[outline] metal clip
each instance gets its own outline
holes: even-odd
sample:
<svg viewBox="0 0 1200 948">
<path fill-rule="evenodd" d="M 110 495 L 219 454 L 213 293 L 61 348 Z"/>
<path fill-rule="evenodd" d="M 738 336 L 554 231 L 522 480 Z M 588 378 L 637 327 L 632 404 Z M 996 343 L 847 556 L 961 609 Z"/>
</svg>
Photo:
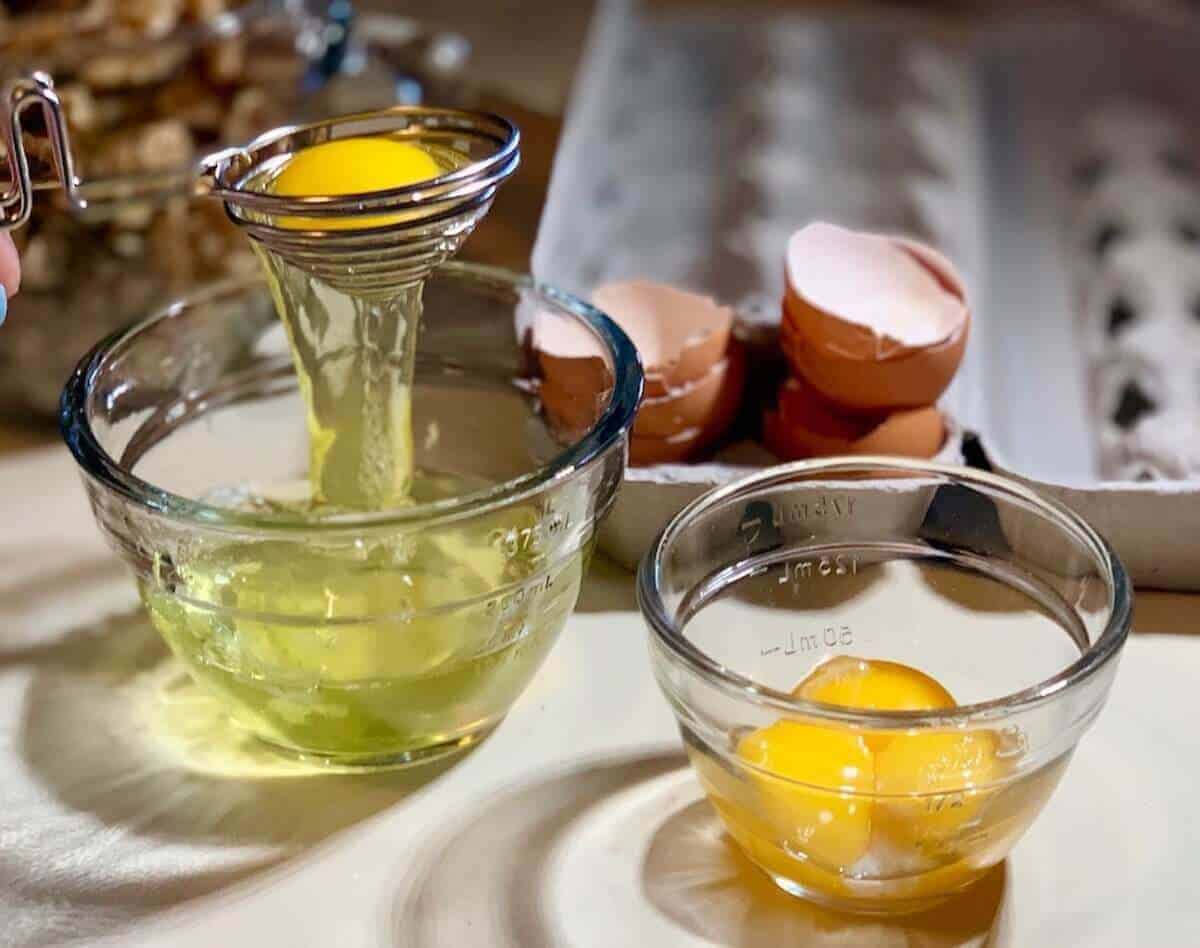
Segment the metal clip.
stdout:
<svg viewBox="0 0 1200 948">
<path fill-rule="evenodd" d="M 10 230 L 25 224 L 31 216 L 35 190 L 61 186 L 69 203 L 76 210 L 86 210 L 87 202 L 81 195 L 76 177 L 64 110 L 50 75 L 39 72 L 8 81 L 3 87 L 4 139 L 7 151 L 6 161 L 10 182 L 9 188 L 0 197 L 0 230 Z M 23 117 L 28 110 L 35 107 L 40 108 L 50 143 L 57 179 L 48 181 L 35 181 L 31 175 L 29 157 L 25 147 Z"/>
</svg>

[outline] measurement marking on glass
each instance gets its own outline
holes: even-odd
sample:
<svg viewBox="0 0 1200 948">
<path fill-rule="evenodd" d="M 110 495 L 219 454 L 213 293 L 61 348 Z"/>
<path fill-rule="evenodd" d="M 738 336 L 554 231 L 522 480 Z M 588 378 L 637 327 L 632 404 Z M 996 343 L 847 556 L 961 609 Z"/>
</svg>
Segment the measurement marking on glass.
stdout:
<svg viewBox="0 0 1200 948">
<path fill-rule="evenodd" d="M 525 586 L 505 595 L 488 600 L 485 606 L 485 613 L 489 615 L 496 613 L 502 616 L 507 614 L 524 604 L 529 598 L 540 593 L 551 591 L 556 577 L 549 574 L 532 585 Z"/>
<path fill-rule="evenodd" d="M 785 563 L 780 576 L 777 581 L 779 585 L 794 584 L 816 577 L 858 575 L 858 557 L 839 554 L 834 556 L 823 556 L 818 559 L 800 560 Z"/>
<path fill-rule="evenodd" d="M 777 529 L 789 524 L 802 524 L 813 520 L 848 519 L 854 517 L 855 498 L 845 495 L 820 495 L 813 500 L 784 503 L 757 501 L 747 505 L 745 514 L 738 528 L 748 546 L 757 542 L 767 524 Z"/>
<path fill-rule="evenodd" d="M 536 550 L 548 540 L 555 538 L 566 531 L 571 525 L 571 514 L 554 513 L 531 526 L 522 528 L 495 529 L 490 536 L 491 542 L 510 557 Z"/>
<path fill-rule="evenodd" d="M 948 793 L 936 794 L 926 798 L 925 805 L 925 811 L 930 814 L 936 814 L 948 810 L 962 808 L 965 804 L 965 795 L 961 790 Z"/>
<path fill-rule="evenodd" d="M 820 633 L 799 634 L 794 630 L 789 630 L 785 641 L 778 645 L 760 649 L 760 655 L 764 657 L 776 654 L 790 655 L 820 651 L 824 649 L 850 647 L 854 642 L 853 630 L 847 625 L 825 627 Z"/>
</svg>

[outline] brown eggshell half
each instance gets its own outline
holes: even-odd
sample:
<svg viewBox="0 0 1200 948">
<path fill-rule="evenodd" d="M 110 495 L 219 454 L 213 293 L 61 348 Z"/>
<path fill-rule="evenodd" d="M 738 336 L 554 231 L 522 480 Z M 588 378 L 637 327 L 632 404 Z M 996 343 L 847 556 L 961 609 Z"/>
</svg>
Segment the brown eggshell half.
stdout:
<svg viewBox="0 0 1200 948">
<path fill-rule="evenodd" d="M 892 243 L 916 260 L 936 281 L 939 288 L 962 302 L 961 321 L 948 337 L 929 345 L 911 346 L 812 305 L 788 283 L 783 306 L 780 343 L 794 372 L 802 376 L 828 400 L 848 412 L 868 414 L 933 405 L 949 385 L 962 361 L 969 332 L 970 318 L 962 282 L 948 260 L 932 249 L 907 239 L 890 238 Z"/>
<path fill-rule="evenodd" d="M 746 377 L 746 361 L 744 348 L 731 339 L 727 357 L 719 362 L 705 378 L 682 388 L 666 398 L 644 400 L 638 411 L 631 437 L 631 461 L 636 464 L 666 463 L 688 460 L 707 449 L 724 435 L 736 418 Z M 579 394 L 563 388 L 551 377 L 541 383 L 539 392 L 546 416 L 559 438 L 568 441 L 578 441 L 597 421 L 606 404 L 607 392 L 596 395 Z"/>
<path fill-rule="evenodd" d="M 645 391 L 648 398 L 667 397 L 672 390 L 705 377 L 726 352 L 733 324 L 733 310 L 718 304 L 710 298 L 662 284 L 639 280 L 607 284 L 596 288 L 592 297 L 594 305 L 617 323 L 629 336 L 642 358 L 646 379 Z"/>
<path fill-rule="evenodd" d="M 781 385 L 777 394 L 778 409 L 785 423 L 790 427 L 797 427 L 825 436 L 844 441 L 854 441 L 864 436 L 887 416 L 881 415 L 871 417 L 844 413 L 818 393 L 814 388 L 798 377 L 790 377 Z"/>
<path fill-rule="evenodd" d="M 573 431 L 586 431 L 596 423 L 608 403 L 608 390 L 593 394 L 589 393 L 578 393 L 561 386 L 555 377 L 548 377 L 540 384 L 539 393 L 544 410 L 556 429 L 565 429 Z"/>
<path fill-rule="evenodd" d="M 570 392 L 580 396 L 596 396 L 609 390 L 613 383 L 613 375 L 601 352 L 601 344 L 584 326 L 555 314 L 539 313 L 534 322 L 533 337 L 533 348 L 545 380 L 553 382 L 557 390 Z"/>
<path fill-rule="evenodd" d="M 713 421 L 735 416 L 741 396 L 745 377 L 744 353 L 740 345 L 731 342 L 727 357 L 721 360 L 701 379 L 674 390 L 664 397 L 642 399 L 633 428 L 634 435 L 668 438 L 692 428 L 708 429 Z"/>
<path fill-rule="evenodd" d="M 630 462 L 635 465 L 692 461 L 715 445 L 728 431 L 737 416 L 745 381 L 746 363 L 744 350 L 738 343 L 732 342 L 720 376 L 720 382 L 716 395 L 710 401 L 702 422 L 692 427 L 673 431 L 666 435 L 651 434 L 639 427 L 647 402 L 641 408 L 630 440 Z"/>
<path fill-rule="evenodd" d="M 774 453 L 787 461 L 807 458 L 874 454 L 931 459 L 940 451 L 946 436 L 945 421 L 935 407 L 901 410 L 874 421 L 841 414 L 801 379 L 791 378 L 781 388 L 778 407 L 764 414 L 764 443 Z"/>
</svg>

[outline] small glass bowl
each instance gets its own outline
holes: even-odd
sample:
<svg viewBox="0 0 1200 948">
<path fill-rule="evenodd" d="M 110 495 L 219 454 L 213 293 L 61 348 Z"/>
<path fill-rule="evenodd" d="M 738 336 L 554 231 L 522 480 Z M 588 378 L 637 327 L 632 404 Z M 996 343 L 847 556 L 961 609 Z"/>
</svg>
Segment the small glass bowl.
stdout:
<svg viewBox="0 0 1200 948">
<path fill-rule="evenodd" d="M 214 286 L 103 342 L 84 358 L 62 396 L 62 431 L 80 467 L 98 525 L 134 574 L 152 620 L 197 681 L 224 699 L 234 721 L 276 746 L 340 767 L 383 767 L 429 758 L 474 742 L 498 724 L 536 671 L 574 607 L 598 520 L 608 511 L 624 472 L 628 433 L 641 392 L 641 368 L 631 342 L 609 318 L 574 298 L 504 271 L 449 263 L 427 281 L 412 401 L 416 461 L 425 490 L 412 506 L 376 513 L 307 516 L 272 501 L 280 484 L 307 494 L 308 443 L 304 409 L 285 336 L 264 284 L 256 279 Z M 534 328 L 563 323 L 610 379 L 596 423 L 569 438 L 546 420 L 539 403 Z"/>
<path fill-rule="evenodd" d="M 902 914 L 927 909 L 966 887 L 1004 859 L 1050 797 L 1078 741 L 1105 702 L 1130 624 L 1131 592 L 1124 570 L 1103 539 L 1072 512 L 1001 476 L 936 464 L 883 458 L 800 462 L 766 470 L 704 496 L 675 516 L 643 560 L 637 585 L 657 678 L 675 714 L 693 767 L 729 833 L 747 855 L 785 891 L 839 910 L 873 914 Z M 859 668 L 850 659 L 882 660 L 909 666 L 941 683 L 954 699 L 910 711 L 869 711 L 799 698 L 792 693 L 809 674 Z"/>
</svg>

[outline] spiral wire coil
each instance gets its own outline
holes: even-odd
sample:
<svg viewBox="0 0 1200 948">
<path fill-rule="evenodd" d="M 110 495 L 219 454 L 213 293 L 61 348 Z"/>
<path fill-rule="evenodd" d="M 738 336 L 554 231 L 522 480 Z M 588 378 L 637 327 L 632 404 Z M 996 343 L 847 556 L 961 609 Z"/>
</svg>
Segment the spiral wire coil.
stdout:
<svg viewBox="0 0 1200 948">
<path fill-rule="evenodd" d="M 493 115 L 447 109 L 399 107 L 272 131 L 245 147 L 208 158 L 204 168 L 209 193 L 223 200 L 230 219 L 266 249 L 331 286 L 355 294 L 383 293 L 419 280 L 455 252 L 492 205 L 497 188 L 519 165 L 519 132 L 510 122 Z M 257 184 L 296 151 L 338 138 L 380 136 L 444 148 L 464 157 L 467 162 L 432 180 L 381 191 L 344 196 L 284 197 L 262 189 Z M 355 217 L 365 221 L 362 227 L 353 226 Z"/>
</svg>

